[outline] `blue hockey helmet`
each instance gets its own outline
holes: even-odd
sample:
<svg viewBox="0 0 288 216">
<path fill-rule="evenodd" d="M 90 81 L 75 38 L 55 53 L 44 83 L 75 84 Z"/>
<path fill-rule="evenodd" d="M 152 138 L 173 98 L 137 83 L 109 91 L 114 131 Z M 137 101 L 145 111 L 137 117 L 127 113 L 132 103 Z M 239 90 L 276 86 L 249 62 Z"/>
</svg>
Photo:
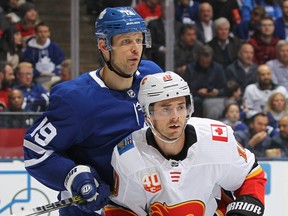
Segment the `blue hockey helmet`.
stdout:
<svg viewBox="0 0 288 216">
<path fill-rule="evenodd" d="M 133 32 L 139 32 L 143 33 L 144 37 L 144 45 L 147 49 L 151 47 L 151 37 L 144 20 L 133 8 L 129 7 L 118 7 L 110 8 L 108 7 L 100 13 L 95 23 L 95 32 L 97 40 L 102 39 L 106 39 L 106 48 L 111 51 L 112 37 L 115 35 Z"/>
</svg>

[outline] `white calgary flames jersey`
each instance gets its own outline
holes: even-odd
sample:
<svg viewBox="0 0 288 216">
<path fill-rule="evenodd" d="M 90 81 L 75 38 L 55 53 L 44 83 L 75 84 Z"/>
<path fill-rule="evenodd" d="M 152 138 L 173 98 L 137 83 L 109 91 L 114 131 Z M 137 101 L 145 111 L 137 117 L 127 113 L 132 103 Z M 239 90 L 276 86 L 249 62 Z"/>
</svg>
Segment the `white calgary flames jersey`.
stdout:
<svg viewBox="0 0 288 216">
<path fill-rule="evenodd" d="M 159 151 L 152 146 L 147 144 L 146 135 L 147 127 L 135 132 L 131 136 L 125 139 L 125 145 L 121 147 L 115 147 L 112 159 L 112 164 L 116 173 L 114 193 L 111 197 L 112 201 L 133 211 L 138 215 L 150 215 L 154 216 L 165 215 L 176 215 L 213 216 L 217 207 L 215 198 L 220 199 L 221 195 L 221 188 L 230 191 L 234 191 L 240 187 L 251 170 L 255 161 L 254 155 L 249 151 L 238 144 L 233 135 L 233 130 L 228 126 L 218 121 L 193 117 L 188 121 L 188 125 L 192 125 L 195 129 L 197 141 L 190 146 L 186 157 L 183 161 L 168 160 L 163 157 Z"/>
</svg>

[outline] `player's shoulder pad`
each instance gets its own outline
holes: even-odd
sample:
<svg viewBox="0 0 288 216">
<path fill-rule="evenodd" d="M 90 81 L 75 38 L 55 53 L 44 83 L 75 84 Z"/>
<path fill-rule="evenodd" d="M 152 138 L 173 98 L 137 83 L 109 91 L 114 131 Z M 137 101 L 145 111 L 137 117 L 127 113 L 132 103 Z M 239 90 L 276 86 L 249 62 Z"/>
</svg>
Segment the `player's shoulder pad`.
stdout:
<svg viewBox="0 0 288 216">
<path fill-rule="evenodd" d="M 141 60 L 141 61 L 139 65 L 138 70 L 142 76 L 149 75 L 147 74 L 152 74 L 156 73 L 163 72 L 163 68 L 162 70 L 155 62 L 148 60 Z"/>
</svg>

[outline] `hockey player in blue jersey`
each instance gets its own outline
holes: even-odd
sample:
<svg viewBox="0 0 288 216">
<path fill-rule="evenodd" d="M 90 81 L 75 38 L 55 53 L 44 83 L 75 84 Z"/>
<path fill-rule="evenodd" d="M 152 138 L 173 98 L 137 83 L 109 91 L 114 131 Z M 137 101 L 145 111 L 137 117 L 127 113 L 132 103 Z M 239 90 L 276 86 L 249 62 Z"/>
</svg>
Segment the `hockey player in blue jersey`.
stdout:
<svg viewBox="0 0 288 216">
<path fill-rule="evenodd" d="M 60 216 L 98 215 L 97 211 L 107 204 L 110 188 L 113 184 L 113 172 L 110 162 L 113 149 L 115 145 L 132 132 L 141 128 L 144 124 L 144 118 L 137 97 L 140 81 L 145 75 L 163 71 L 156 64 L 150 61 L 141 60 L 144 49 L 151 46 L 150 36 L 143 19 L 131 7 L 119 7 L 117 8 L 106 8 L 99 16 L 96 21 L 96 37 L 99 51 L 105 63 L 103 68 L 83 74 L 74 80 L 62 83 L 52 88 L 49 106 L 40 119 L 26 132 L 24 140 L 24 154 L 25 166 L 28 172 L 39 181 L 50 188 L 59 191 L 59 200 L 80 194 L 84 199 L 86 203 L 76 206 L 68 207 L 60 210 Z"/>
</svg>

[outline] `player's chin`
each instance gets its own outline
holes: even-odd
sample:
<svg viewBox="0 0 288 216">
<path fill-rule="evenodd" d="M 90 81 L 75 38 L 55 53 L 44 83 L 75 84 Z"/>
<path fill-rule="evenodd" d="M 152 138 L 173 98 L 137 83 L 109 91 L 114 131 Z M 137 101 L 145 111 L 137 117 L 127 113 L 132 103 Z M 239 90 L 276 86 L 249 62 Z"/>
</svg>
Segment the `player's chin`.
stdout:
<svg viewBox="0 0 288 216">
<path fill-rule="evenodd" d="M 184 130 L 173 130 L 175 131 L 170 131 L 168 134 L 168 136 L 171 140 L 176 139 L 180 137 L 183 131 Z"/>
</svg>

